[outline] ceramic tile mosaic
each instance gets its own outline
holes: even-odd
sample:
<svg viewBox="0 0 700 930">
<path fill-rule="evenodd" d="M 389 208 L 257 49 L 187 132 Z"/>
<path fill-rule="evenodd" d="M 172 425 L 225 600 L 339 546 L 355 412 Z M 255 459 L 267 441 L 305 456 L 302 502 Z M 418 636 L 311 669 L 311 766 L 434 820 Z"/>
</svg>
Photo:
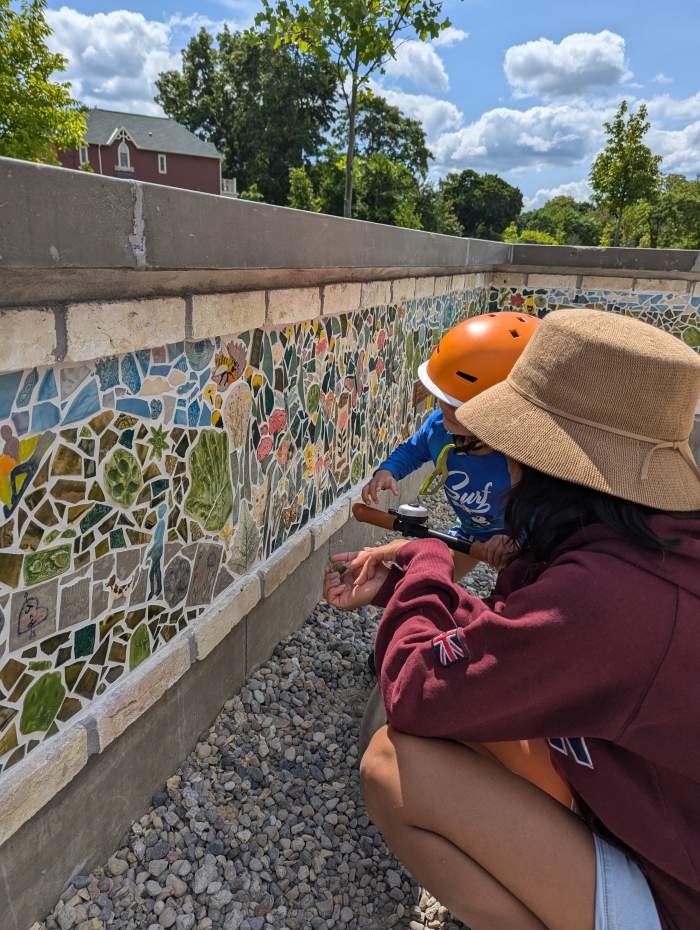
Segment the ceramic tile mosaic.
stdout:
<svg viewBox="0 0 700 930">
<path fill-rule="evenodd" d="M 193 621 L 218 595 L 376 466 L 416 425 L 412 396 L 416 370 L 442 331 L 467 313 L 484 312 L 485 290 L 411 301 L 404 306 L 380 307 L 269 331 L 260 330 L 196 342 L 183 342 L 72 367 L 0 375 L 0 768 L 12 766 L 42 740 L 66 726 L 85 706 Z"/>
<path fill-rule="evenodd" d="M 581 306 L 629 315 L 665 330 L 682 340 L 700 353 L 700 297 L 693 297 L 689 294 L 663 293 L 638 293 L 631 291 L 618 292 L 596 289 L 529 289 L 525 287 L 499 289 L 491 287 L 488 298 L 489 310 L 522 310 L 543 315 L 562 306 Z"/>
</svg>

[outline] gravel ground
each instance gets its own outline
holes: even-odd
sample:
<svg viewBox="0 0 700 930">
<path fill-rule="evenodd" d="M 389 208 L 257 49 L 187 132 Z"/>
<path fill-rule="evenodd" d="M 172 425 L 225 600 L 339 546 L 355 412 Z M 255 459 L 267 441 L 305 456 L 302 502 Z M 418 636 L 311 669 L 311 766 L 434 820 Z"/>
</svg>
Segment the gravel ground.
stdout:
<svg viewBox="0 0 700 930">
<path fill-rule="evenodd" d="M 104 867 L 75 878 L 44 923 L 46 930 L 259 930 L 274 928 L 281 930 L 381 930 L 385 928 L 457 930 L 461 928 L 437 902 L 415 884 L 390 853 L 362 807 L 357 766 L 357 738 L 364 705 L 373 682 L 366 665 L 378 614 L 372 607 L 346 613 L 320 603 L 301 630 L 277 646 L 271 660 L 253 674 L 239 694 L 231 698 L 190 755 L 153 800 L 153 808 L 134 824 Z M 494 574 L 480 565 L 466 580 L 466 588 L 483 596 L 491 589 Z M 431 504 L 432 523 L 449 526 L 448 506 Z"/>
</svg>

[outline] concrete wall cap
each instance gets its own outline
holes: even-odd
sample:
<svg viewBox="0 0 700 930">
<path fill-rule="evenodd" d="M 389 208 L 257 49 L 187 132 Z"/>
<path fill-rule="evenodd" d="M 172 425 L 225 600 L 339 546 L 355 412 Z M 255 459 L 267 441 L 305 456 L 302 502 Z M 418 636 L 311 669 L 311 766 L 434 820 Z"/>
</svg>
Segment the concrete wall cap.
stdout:
<svg viewBox="0 0 700 930">
<path fill-rule="evenodd" d="M 135 350 L 156 347 L 185 338 L 185 300 L 170 297 L 120 302 L 89 302 L 69 305 L 67 312 L 67 343 L 66 360 L 75 362 L 89 360 L 106 356 L 124 354 Z"/>
<path fill-rule="evenodd" d="M 428 297 L 432 297 L 435 292 L 435 277 L 431 276 L 426 277 L 421 277 L 416 279 L 415 290 L 415 295 L 416 299 Z"/>
<path fill-rule="evenodd" d="M 197 660 L 203 660 L 259 602 L 262 594 L 261 578 L 255 574 L 246 576 L 238 581 L 196 621 L 192 628 L 193 632 Z"/>
<path fill-rule="evenodd" d="M 391 281 L 387 280 L 362 282 L 361 303 L 362 308 L 367 308 L 385 306 L 391 305 Z"/>
<path fill-rule="evenodd" d="M 312 539 L 310 530 L 306 527 L 296 533 L 273 553 L 257 571 L 261 581 L 263 598 L 269 597 L 278 586 L 310 555 L 312 548 Z"/>
<path fill-rule="evenodd" d="M 78 723 L 73 725 L 40 745 L 24 759 L 4 773 L 0 781 L 0 846 L 69 783 L 88 762 L 88 738 L 86 728 Z"/>
<path fill-rule="evenodd" d="M 392 303 L 396 304 L 405 301 L 414 299 L 416 290 L 416 278 L 411 277 L 392 280 Z"/>
<path fill-rule="evenodd" d="M 11 371 L 56 363 L 57 340 L 55 318 L 52 310 L 41 308 L 17 308 L 0 311 L 0 326 L 2 330 L 2 339 L 0 343 L 0 371 Z"/>
<path fill-rule="evenodd" d="M 309 524 L 309 528 L 313 542 L 313 550 L 316 551 L 324 545 L 350 518 L 350 499 L 345 495 L 338 500 L 319 517 Z"/>
<path fill-rule="evenodd" d="M 292 288 L 278 289 L 269 291 L 268 307 L 266 322 L 269 327 L 275 328 L 317 318 L 321 315 L 320 289 L 316 287 L 309 288 Z"/>
<path fill-rule="evenodd" d="M 189 633 L 173 640 L 147 659 L 121 682 L 96 701 L 92 708 L 96 724 L 100 753 L 108 746 L 163 695 L 190 667 L 191 637 Z"/>
<path fill-rule="evenodd" d="M 247 292 L 201 295 L 195 295 L 192 299 L 192 339 L 200 339 L 215 336 L 234 334 L 263 327 L 265 320 L 265 291 L 249 291 Z"/>
<path fill-rule="evenodd" d="M 345 282 L 343 283 L 329 284 L 324 287 L 323 306 L 323 315 L 337 315 L 356 312 L 361 307 L 362 282 Z"/>
</svg>

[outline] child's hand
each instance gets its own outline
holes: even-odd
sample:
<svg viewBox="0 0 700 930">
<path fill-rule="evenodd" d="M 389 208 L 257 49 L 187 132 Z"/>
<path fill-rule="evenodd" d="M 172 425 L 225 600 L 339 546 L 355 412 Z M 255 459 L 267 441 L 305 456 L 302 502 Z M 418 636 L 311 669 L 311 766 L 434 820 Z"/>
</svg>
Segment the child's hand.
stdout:
<svg viewBox="0 0 700 930">
<path fill-rule="evenodd" d="M 343 609 L 351 609 L 370 604 L 381 588 L 389 572 L 386 566 L 380 565 L 375 568 L 371 579 L 358 584 L 359 576 L 363 564 L 356 566 L 357 558 L 362 553 L 350 552 L 331 556 L 331 565 L 325 570 L 324 585 L 324 596 L 327 602 L 333 606 Z"/>
<path fill-rule="evenodd" d="M 515 547 L 512 540 L 506 535 L 495 535 L 483 545 L 484 553 L 483 560 L 499 571 L 505 567 L 508 563 L 515 551 Z"/>
<path fill-rule="evenodd" d="M 373 503 L 378 504 L 378 493 L 383 490 L 390 490 L 395 496 L 399 496 L 399 486 L 397 481 L 391 472 L 386 469 L 380 469 L 366 486 L 362 489 L 362 498 L 365 504 L 369 505 Z"/>
</svg>

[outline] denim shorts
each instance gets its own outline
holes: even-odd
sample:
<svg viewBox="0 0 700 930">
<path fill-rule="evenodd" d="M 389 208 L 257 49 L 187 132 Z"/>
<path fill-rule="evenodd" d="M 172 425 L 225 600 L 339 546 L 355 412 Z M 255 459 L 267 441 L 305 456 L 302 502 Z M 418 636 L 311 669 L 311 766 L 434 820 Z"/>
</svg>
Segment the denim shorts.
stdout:
<svg viewBox="0 0 700 930">
<path fill-rule="evenodd" d="M 656 907 L 647 881 L 639 867 L 621 851 L 610 845 L 598 836 L 594 835 L 596 854 L 595 930 L 662 930 Z"/>
</svg>

